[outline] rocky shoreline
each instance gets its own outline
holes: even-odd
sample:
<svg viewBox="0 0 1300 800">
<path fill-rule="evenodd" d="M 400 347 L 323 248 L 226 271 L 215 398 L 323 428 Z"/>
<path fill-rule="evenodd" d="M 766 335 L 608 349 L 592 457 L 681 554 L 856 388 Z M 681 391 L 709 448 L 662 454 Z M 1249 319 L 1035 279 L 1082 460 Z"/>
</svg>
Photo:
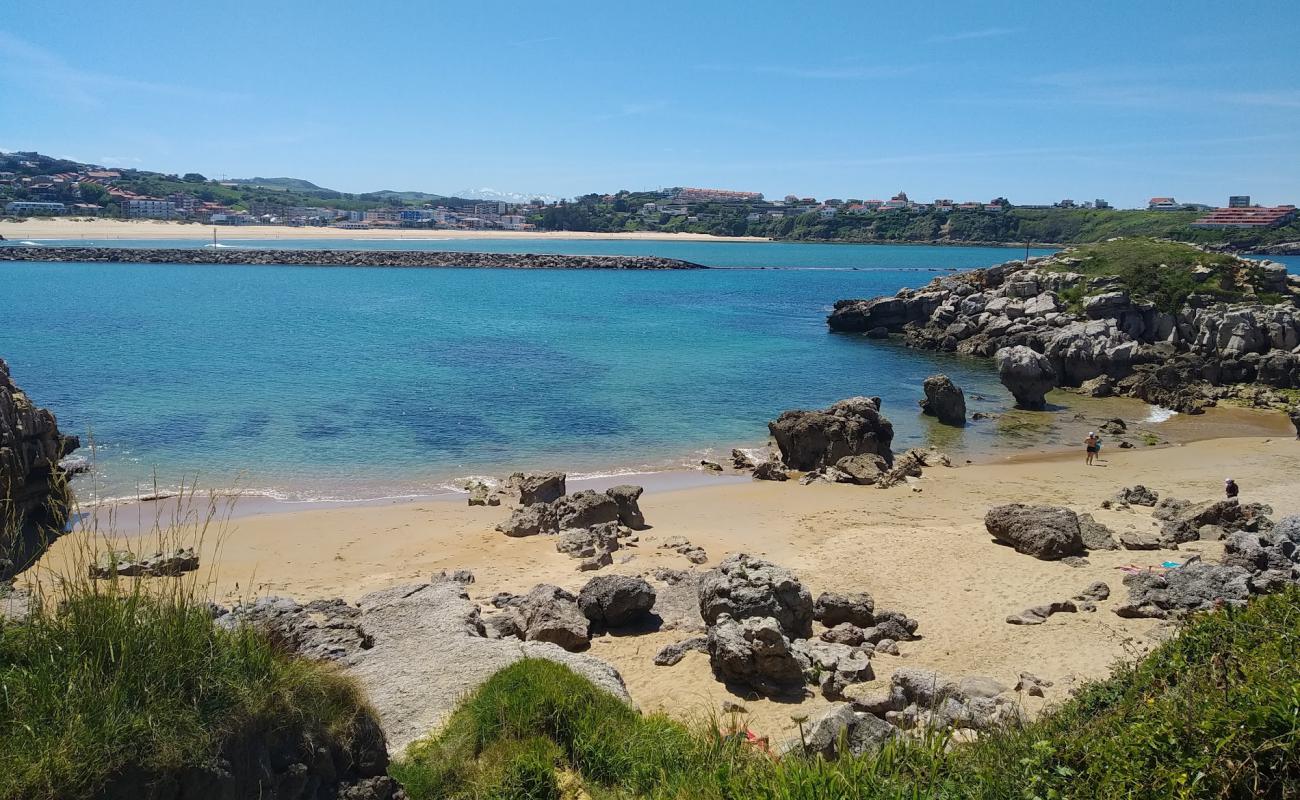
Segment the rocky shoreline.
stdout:
<svg viewBox="0 0 1300 800">
<path fill-rule="evenodd" d="M 1093 396 L 1129 396 L 1186 413 L 1197 413 L 1223 399 L 1237 399 L 1263 408 L 1291 405 L 1282 390 L 1300 389 L 1300 276 L 1289 276 L 1284 265 L 1229 257 L 1232 263 L 1193 266 L 1184 275 L 1193 287 L 1182 306 L 1171 311 L 1137 295 L 1117 275 L 1085 275 L 1086 264 L 1069 249 L 1049 257 L 1031 258 L 939 278 L 919 289 L 905 289 L 890 297 L 838 301 L 827 321 L 831 331 L 864 334 L 871 339 L 901 336 L 907 346 L 998 359 L 1001 376 L 1022 406 L 1041 407 L 1042 393 L 1054 386 L 1079 389 Z M 1223 287 L 1230 280 L 1236 290 L 1226 302 Z"/>
<path fill-rule="evenodd" d="M 44 247 L 0 246 L 0 261 L 241 265 L 353 267 L 447 268 L 655 270 L 700 270 L 708 267 L 678 259 L 648 256 L 620 256 L 424 251 L 207 248 Z"/>
</svg>

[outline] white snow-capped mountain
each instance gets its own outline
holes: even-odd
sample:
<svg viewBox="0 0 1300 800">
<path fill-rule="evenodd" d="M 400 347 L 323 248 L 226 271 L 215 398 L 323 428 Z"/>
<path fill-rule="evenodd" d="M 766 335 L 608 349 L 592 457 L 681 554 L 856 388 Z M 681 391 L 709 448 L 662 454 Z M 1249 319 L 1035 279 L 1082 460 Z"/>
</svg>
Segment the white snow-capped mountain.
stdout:
<svg viewBox="0 0 1300 800">
<path fill-rule="evenodd" d="M 536 198 L 548 203 L 553 203 L 563 198 L 543 193 L 525 193 L 501 191 L 485 187 L 476 189 L 462 189 L 454 193 L 455 197 L 488 201 L 505 202 L 515 204 L 527 203 Z"/>
</svg>

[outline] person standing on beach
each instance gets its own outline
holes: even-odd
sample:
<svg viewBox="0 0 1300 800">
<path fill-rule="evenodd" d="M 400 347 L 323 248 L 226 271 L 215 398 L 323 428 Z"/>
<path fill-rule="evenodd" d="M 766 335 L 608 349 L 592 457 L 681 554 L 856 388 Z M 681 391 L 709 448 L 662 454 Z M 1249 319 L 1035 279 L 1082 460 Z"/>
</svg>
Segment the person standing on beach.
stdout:
<svg viewBox="0 0 1300 800">
<path fill-rule="evenodd" d="M 1238 498 L 1239 488 L 1233 479 L 1230 478 L 1225 480 L 1225 494 L 1228 499 L 1233 499 Z"/>
<path fill-rule="evenodd" d="M 1085 441 L 1086 455 L 1085 465 L 1093 465 L 1097 453 L 1099 449 L 1100 441 L 1095 432 L 1089 432 L 1087 439 Z"/>
</svg>

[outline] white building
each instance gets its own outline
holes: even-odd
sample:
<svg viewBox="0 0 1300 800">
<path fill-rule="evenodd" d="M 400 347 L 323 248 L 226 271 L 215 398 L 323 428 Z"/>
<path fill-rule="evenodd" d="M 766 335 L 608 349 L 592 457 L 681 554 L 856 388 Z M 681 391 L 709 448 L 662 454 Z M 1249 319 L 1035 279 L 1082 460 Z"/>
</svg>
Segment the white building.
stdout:
<svg viewBox="0 0 1300 800">
<path fill-rule="evenodd" d="M 64 203 L 54 202 L 12 201 L 5 204 L 5 213 L 13 215 L 33 214 L 44 215 L 55 215 L 64 213 L 65 207 Z"/>
<path fill-rule="evenodd" d="M 128 218 L 172 219 L 181 216 L 174 203 L 166 200 L 148 199 L 132 199 L 124 201 L 124 209 Z"/>
</svg>

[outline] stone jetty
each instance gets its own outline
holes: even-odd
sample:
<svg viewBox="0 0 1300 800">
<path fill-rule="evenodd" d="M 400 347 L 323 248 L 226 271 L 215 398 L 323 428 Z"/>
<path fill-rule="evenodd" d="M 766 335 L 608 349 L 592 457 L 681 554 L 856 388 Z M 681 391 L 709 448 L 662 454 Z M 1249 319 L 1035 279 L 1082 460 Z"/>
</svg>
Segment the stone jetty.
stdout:
<svg viewBox="0 0 1300 800">
<path fill-rule="evenodd" d="M 706 269 L 703 265 L 676 259 L 648 256 L 567 255 L 551 254 L 369 250 L 203 248 L 47 247 L 0 246 L 0 261 L 257 265 L 432 268 L 569 269 L 648 270 L 675 270 Z"/>
</svg>

